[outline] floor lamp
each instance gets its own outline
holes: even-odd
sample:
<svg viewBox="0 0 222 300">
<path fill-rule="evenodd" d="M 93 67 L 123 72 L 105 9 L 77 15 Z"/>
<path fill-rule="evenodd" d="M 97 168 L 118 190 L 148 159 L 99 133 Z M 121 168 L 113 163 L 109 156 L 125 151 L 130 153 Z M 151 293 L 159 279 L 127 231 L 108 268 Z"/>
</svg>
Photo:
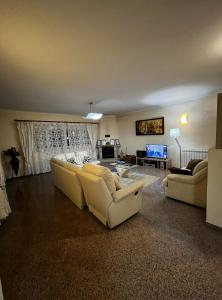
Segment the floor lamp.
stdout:
<svg viewBox="0 0 222 300">
<path fill-rule="evenodd" d="M 180 162 L 180 169 L 181 167 L 181 162 L 182 156 L 181 145 L 178 140 L 177 138 L 180 136 L 180 128 L 173 128 L 171 129 L 170 130 L 170 137 L 174 138 L 179 148 Z"/>
</svg>

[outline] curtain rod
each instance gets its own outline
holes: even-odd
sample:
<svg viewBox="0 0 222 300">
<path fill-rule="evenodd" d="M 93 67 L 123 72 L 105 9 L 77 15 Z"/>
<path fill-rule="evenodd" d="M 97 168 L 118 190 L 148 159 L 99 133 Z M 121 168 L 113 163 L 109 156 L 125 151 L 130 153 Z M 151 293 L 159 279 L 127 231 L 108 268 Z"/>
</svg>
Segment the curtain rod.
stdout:
<svg viewBox="0 0 222 300">
<path fill-rule="evenodd" d="M 82 122 L 66 121 L 50 121 L 34 120 L 20 120 L 16 119 L 13 121 L 18 122 L 39 122 L 54 123 L 66 123 L 81 124 L 97 124 L 99 123 L 91 122 Z"/>
</svg>

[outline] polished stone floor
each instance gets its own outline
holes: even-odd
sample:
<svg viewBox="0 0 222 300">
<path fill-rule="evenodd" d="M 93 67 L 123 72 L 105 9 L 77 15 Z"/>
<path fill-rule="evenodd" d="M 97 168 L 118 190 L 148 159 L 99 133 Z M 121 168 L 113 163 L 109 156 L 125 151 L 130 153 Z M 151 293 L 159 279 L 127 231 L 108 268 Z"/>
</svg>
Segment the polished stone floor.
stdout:
<svg viewBox="0 0 222 300">
<path fill-rule="evenodd" d="M 165 198 L 161 181 L 166 176 L 166 171 L 148 167 L 139 167 L 136 171 L 160 177 L 160 179 L 144 190 L 144 197 L 142 211 L 113 230 L 107 229 L 92 215 L 86 209 L 81 211 L 61 192 L 52 185 L 51 174 L 42 175 L 11 180 L 7 184 L 9 199 L 13 212 L 0 228 L 0 274 L 5 300 L 45 299 L 222 299 L 222 231 L 205 224 L 205 210 Z"/>
</svg>

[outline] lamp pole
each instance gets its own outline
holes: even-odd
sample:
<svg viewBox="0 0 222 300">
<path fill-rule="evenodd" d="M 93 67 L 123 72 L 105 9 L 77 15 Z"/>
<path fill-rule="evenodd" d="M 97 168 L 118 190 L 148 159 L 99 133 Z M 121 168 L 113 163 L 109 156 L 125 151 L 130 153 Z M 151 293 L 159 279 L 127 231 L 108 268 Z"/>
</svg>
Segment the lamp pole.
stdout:
<svg viewBox="0 0 222 300">
<path fill-rule="evenodd" d="M 181 160 L 182 156 L 181 153 L 182 155 L 181 150 L 181 146 L 177 138 L 175 138 L 175 140 L 179 148 L 180 156 L 180 169 L 181 167 L 181 161 L 182 159 Z"/>
</svg>

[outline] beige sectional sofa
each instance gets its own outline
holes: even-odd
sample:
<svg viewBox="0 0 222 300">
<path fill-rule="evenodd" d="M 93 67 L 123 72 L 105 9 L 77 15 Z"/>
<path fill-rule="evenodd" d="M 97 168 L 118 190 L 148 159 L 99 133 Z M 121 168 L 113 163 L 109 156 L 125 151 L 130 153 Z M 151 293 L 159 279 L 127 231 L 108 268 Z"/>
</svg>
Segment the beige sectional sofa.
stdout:
<svg viewBox="0 0 222 300">
<path fill-rule="evenodd" d="M 78 173 L 82 171 L 82 168 L 70 163 L 65 161 L 66 160 L 61 160 L 57 158 L 52 158 L 51 161 L 51 166 L 54 185 L 60 189 L 66 196 L 72 200 L 75 205 L 81 209 L 83 209 L 86 204 L 83 191 L 78 175 Z"/>
<path fill-rule="evenodd" d="M 117 183 L 116 175 L 114 177 L 110 170 L 104 167 L 89 163 L 85 164 L 81 167 L 60 159 L 58 157 L 51 160 L 52 173 L 54 184 L 57 187 L 73 201 L 73 203 L 81 209 L 87 205 L 90 212 L 94 215 L 106 226 L 112 228 L 118 225 L 138 212 L 141 208 L 143 182 L 137 181 L 135 182 L 131 180 L 127 186 L 126 183 L 122 189 L 121 187 L 121 183 Z"/>
</svg>

